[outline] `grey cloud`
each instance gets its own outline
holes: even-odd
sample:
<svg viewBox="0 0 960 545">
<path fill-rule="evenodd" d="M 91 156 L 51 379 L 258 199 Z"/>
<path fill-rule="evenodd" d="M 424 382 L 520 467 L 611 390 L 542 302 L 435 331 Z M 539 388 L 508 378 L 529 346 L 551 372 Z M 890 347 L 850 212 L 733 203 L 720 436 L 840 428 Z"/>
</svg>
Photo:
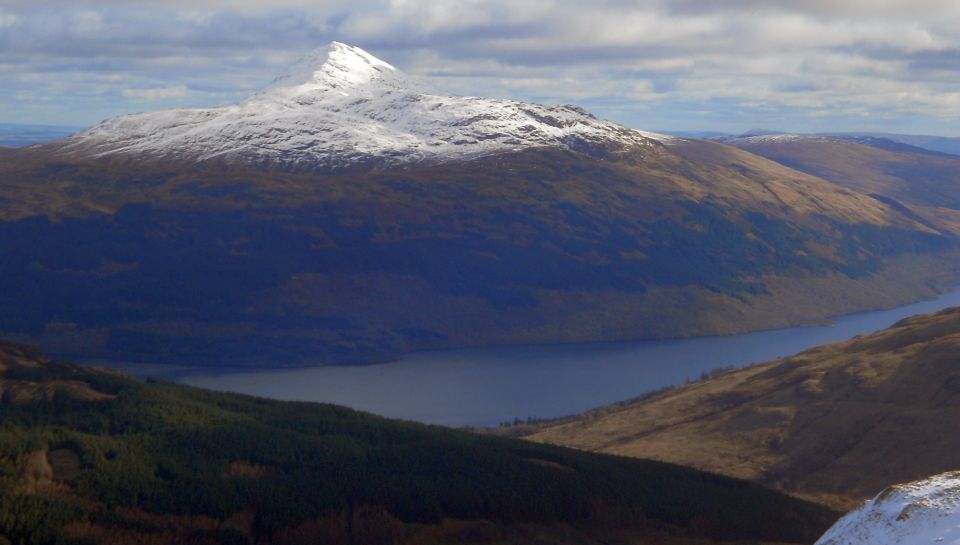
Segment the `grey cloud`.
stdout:
<svg viewBox="0 0 960 545">
<path fill-rule="evenodd" d="M 939 51 L 927 52 L 910 56 L 909 63 L 912 72 L 922 71 L 927 72 L 935 71 L 945 76 L 947 80 L 955 83 L 960 82 L 960 47 Z"/>
</svg>

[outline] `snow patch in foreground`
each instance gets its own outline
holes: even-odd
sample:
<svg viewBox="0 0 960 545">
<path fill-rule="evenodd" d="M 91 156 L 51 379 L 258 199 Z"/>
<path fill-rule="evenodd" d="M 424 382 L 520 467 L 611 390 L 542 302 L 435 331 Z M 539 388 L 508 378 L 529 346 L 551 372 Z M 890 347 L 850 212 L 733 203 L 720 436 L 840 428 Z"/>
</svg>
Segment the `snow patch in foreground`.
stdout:
<svg viewBox="0 0 960 545">
<path fill-rule="evenodd" d="M 938 475 L 911 483 L 891 486 L 874 498 L 842 518 L 817 541 L 816 545 L 921 545 L 925 544 L 960 545 L 960 471 Z"/>
</svg>

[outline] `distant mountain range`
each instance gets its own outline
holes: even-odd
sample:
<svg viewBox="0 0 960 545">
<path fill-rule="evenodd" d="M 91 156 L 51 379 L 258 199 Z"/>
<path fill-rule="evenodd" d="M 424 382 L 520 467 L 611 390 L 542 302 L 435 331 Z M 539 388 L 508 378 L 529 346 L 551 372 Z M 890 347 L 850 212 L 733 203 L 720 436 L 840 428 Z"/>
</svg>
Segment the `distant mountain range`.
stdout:
<svg viewBox="0 0 960 545">
<path fill-rule="evenodd" d="M 709 131 L 699 132 L 682 132 L 664 131 L 668 134 L 679 136 L 686 136 L 713 139 L 722 141 L 731 139 L 761 136 L 775 136 L 779 135 L 805 137 L 829 137 L 841 140 L 848 140 L 867 144 L 882 148 L 908 150 L 897 144 L 923 150 L 960 156 L 960 137 L 952 137 L 887 133 L 856 132 L 816 133 L 805 134 L 801 133 L 789 133 L 767 129 L 753 129 L 740 134 L 725 133 Z"/>
<path fill-rule="evenodd" d="M 960 438 L 953 431 L 960 414 L 960 371 L 956 364 L 960 355 L 960 309 L 956 308 L 937 313 L 908 318 L 885 330 L 845 342 L 818 347 L 787 358 L 720 373 L 704 380 L 590 413 L 546 427 L 531 437 L 535 440 L 594 451 L 669 461 L 754 481 L 837 508 L 850 509 L 894 484 L 957 469 Z M 824 543 L 862 543 L 854 540 Z"/>
<path fill-rule="evenodd" d="M 843 138 L 872 138 L 889 140 L 900 143 L 932 151 L 956 155 L 960 155 L 960 137 L 948 137 L 924 135 L 916 135 L 885 133 L 837 133 L 833 135 Z"/>
<path fill-rule="evenodd" d="M 237 104 L 221 108 L 146 113 L 117 117 L 60 141 L 0 152 L 0 273 L 8 284 L 24 288 L 0 291 L 0 335 L 40 344 L 60 356 L 238 366 L 384 362 L 412 350 L 496 344 L 589 341 L 730 333 L 823 321 L 827 316 L 928 298 L 960 281 L 960 212 L 933 194 L 953 195 L 934 175 L 915 189 L 866 174 L 859 184 L 800 165 L 794 168 L 724 143 L 638 131 L 596 118 L 578 108 L 459 96 L 439 91 L 354 47 L 336 43 L 309 55 L 265 89 Z M 951 168 L 942 155 L 911 153 L 910 172 Z M 879 148 L 832 139 L 833 145 L 856 145 L 860 151 Z"/>
<path fill-rule="evenodd" d="M 20 147 L 45 142 L 62 139 L 74 133 L 79 132 L 82 128 L 76 127 L 20 124 L 0 123 L 0 146 L 11 147 Z"/>
</svg>

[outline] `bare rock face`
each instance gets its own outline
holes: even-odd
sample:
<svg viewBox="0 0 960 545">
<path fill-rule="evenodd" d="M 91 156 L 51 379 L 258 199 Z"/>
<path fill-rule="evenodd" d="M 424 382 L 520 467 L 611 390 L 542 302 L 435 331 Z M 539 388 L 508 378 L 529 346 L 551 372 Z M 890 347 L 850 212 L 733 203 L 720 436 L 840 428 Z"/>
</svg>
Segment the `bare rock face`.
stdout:
<svg viewBox="0 0 960 545">
<path fill-rule="evenodd" d="M 960 543 L 960 472 L 951 472 L 934 476 L 920 481 L 892 486 L 841 519 L 817 541 L 816 545 L 894 545 L 953 544 Z"/>
</svg>

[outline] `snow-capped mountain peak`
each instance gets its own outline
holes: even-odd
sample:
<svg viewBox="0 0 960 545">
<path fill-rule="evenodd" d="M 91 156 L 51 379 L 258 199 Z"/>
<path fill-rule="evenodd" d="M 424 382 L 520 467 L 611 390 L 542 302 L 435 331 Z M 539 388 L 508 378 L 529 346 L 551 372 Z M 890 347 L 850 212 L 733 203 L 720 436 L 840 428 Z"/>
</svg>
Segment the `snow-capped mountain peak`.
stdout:
<svg viewBox="0 0 960 545">
<path fill-rule="evenodd" d="M 390 64 L 357 47 L 334 41 L 324 48 L 317 49 L 302 57 L 265 89 L 266 93 L 292 89 L 307 92 L 322 90 L 335 90 L 346 94 L 374 85 L 397 89 L 419 90 L 425 92 L 436 91 L 424 83 L 408 76 Z"/>
<path fill-rule="evenodd" d="M 951 472 L 910 483 L 891 486 L 876 497 L 842 518 L 817 541 L 816 545 L 920 545 L 925 544 L 960 545 L 960 472 Z"/>
<path fill-rule="evenodd" d="M 537 147 L 552 147 L 593 151 L 649 148 L 671 137 L 629 129 L 594 117 L 579 108 L 568 106 L 553 107 L 510 100 L 458 96 L 443 92 L 356 47 L 336 42 L 306 55 L 265 89 L 234 105 L 219 108 L 170 110 L 129 115 L 110 119 L 51 147 L 68 156 L 125 157 L 203 161 L 215 159 L 243 163 L 334 169 L 367 163 L 385 165 L 469 158 L 504 151 Z"/>
<path fill-rule="evenodd" d="M 369 82 L 375 79 L 382 78 L 384 74 L 391 74 L 397 72 L 396 68 L 360 49 L 334 41 L 326 48 L 318 49 L 304 56 L 274 81 L 270 88 L 288 87 L 309 84 L 325 84 L 337 87 L 348 87 Z"/>
</svg>

